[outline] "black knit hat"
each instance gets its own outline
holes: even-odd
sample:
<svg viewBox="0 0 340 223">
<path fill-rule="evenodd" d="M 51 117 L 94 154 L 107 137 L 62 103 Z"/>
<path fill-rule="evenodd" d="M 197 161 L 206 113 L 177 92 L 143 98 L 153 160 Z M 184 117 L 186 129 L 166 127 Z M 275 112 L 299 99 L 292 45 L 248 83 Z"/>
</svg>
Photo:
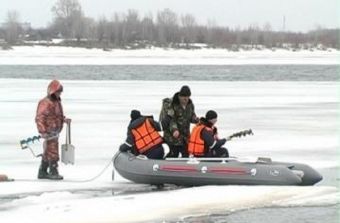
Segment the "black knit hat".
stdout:
<svg viewBox="0 0 340 223">
<path fill-rule="evenodd" d="M 187 85 L 183 85 L 185 86 L 182 86 L 179 92 L 179 96 L 184 96 L 188 97 L 191 96 L 191 92 L 189 87 Z"/>
<path fill-rule="evenodd" d="M 131 120 L 135 120 L 139 118 L 140 116 L 141 118 L 141 114 L 140 111 L 136 110 L 131 110 L 130 116 L 131 118 Z"/>
<path fill-rule="evenodd" d="M 211 110 L 209 110 L 206 114 L 205 116 L 206 120 L 211 120 L 217 118 L 217 113 L 215 111 Z"/>
</svg>

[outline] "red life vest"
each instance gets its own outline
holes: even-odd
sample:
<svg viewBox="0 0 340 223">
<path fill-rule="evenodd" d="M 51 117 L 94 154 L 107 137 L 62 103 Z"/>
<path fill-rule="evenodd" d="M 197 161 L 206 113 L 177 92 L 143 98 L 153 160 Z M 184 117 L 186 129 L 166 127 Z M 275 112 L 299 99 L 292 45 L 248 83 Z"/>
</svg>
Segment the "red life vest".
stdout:
<svg viewBox="0 0 340 223">
<path fill-rule="evenodd" d="M 201 137 L 201 133 L 203 129 L 205 129 L 209 131 L 212 131 L 212 129 L 201 124 L 199 124 L 194 127 L 190 136 L 188 147 L 188 153 L 195 156 L 204 156 L 206 151 L 205 150 L 205 146 L 204 141 Z"/>
<path fill-rule="evenodd" d="M 158 132 L 152 125 L 149 119 L 147 117 L 144 122 L 142 124 L 135 128 L 131 130 L 134 137 L 135 142 L 135 146 L 137 150 L 139 153 L 143 153 L 164 142 L 161 136 Z"/>
</svg>

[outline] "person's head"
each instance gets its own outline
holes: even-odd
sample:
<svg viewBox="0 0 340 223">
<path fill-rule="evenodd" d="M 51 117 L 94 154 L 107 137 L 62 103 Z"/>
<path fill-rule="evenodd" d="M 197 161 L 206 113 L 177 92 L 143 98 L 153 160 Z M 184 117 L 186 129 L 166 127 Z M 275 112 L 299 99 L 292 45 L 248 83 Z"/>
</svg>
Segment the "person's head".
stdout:
<svg viewBox="0 0 340 223">
<path fill-rule="evenodd" d="M 217 120 L 217 113 L 215 111 L 211 110 L 210 110 L 206 113 L 205 118 L 206 120 L 213 125 L 216 124 Z"/>
<path fill-rule="evenodd" d="M 54 94 L 57 98 L 61 98 L 60 97 L 63 91 L 63 87 L 61 86 L 60 90 L 59 88 L 58 91 L 57 90 Z"/>
<path fill-rule="evenodd" d="M 50 96 L 55 96 L 56 98 L 60 98 L 61 95 L 63 91 L 63 87 L 59 81 L 58 80 L 54 80 L 50 82 L 48 86 L 47 93 Z"/>
<path fill-rule="evenodd" d="M 182 86 L 178 94 L 180 104 L 183 105 L 187 105 L 190 99 L 191 93 L 190 89 L 187 85 L 183 85 L 185 86 Z"/>
<path fill-rule="evenodd" d="M 141 117 L 142 116 L 139 110 L 131 110 L 130 116 L 131 120 L 132 121 L 133 121 Z"/>
</svg>

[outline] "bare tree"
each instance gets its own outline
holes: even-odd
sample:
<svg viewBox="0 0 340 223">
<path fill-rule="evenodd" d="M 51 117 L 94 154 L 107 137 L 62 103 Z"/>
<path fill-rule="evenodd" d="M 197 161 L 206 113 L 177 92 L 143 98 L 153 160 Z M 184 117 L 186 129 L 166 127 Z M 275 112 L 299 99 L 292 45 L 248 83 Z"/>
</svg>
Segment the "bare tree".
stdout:
<svg viewBox="0 0 340 223">
<path fill-rule="evenodd" d="M 89 41 L 93 41 L 97 39 L 97 25 L 96 21 L 92 18 L 88 17 L 84 17 L 83 20 L 83 29 L 82 33 L 83 37 L 89 40 Z"/>
<path fill-rule="evenodd" d="M 186 15 L 181 16 L 181 23 L 183 31 L 183 42 L 187 44 L 195 42 L 196 32 L 196 26 L 197 26 L 195 17 L 194 16 L 190 14 L 186 14 Z"/>
<path fill-rule="evenodd" d="M 141 22 L 142 30 L 141 38 L 146 41 L 150 43 L 154 41 L 155 41 L 156 37 L 155 26 L 153 19 L 153 17 L 151 13 L 150 13 L 146 15 Z"/>
<path fill-rule="evenodd" d="M 52 11 L 55 13 L 56 17 L 62 18 L 66 19 L 72 16 L 75 11 L 82 11 L 81 6 L 78 0 L 58 0 L 54 6 L 52 7 Z"/>
<path fill-rule="evenodd" d="M 54 6 L 52 7 L 52 11 L 54 14 L 54 21 L 56 29 L 65 37 L 68 38 L 77 38 L 79 42 L 80 39 L 83 35 L 84 21 L 84 17 L 82 9 L 80 4 L 78 0 L 58 0 Z"/>
<path fill-rule="evenodd" d="M 7 18 L 5 24 L 5 39 L 7 43 L 12 44 L 16 44 L 19 38 L 19 36 L 22 30 L 20 25 L 19 18 L 19 13 L 16 11 L 9 11 L 7 14 Z"/>
<path fill-rule="evenodd" d="M 169 9 L 165 9 L 162 11 L 158 12 L 157 17 L 157 21 L 159 36 L 159 40 L 161 44 L 165 44 L 179 42 L 178 39 L 178 18 L 177 14 Z"/>
<path fill-rule="evenodd" d="M 111 27 L 110 38 L 111 42 L 114 43 L 115 46 L 124 47 L 126 44 L 125 39 L 126 31 L 123 24 L 126 17 L 127 16 L 123 13 L 115 13 L 114 16 Z"/>
<path fill-rule="evenodd" d="M 107 30 L 108 22 L 106 18 L 106 17 L 102 16 L 104 17 L 101 17 L 97 23 L 96 30 L 96 37 L 99 42 L 104 42 L 102 41 L 107 40 L 108 36 Z"/>
<path fill-rule="evenodd" d="M 263 29 L 263 46 L 264 44 L 267 48 L 271 48 L 274 47 L 275 43 L 274 45 L 273 38 L 273 33 L 271 24 L 268 22 L 264 24 Z"/>
<path fill-rule="evenodd" d="M 252 48 L 256 48 L 259 43 L 259 39 L 260 29 L 258 25 L 258 24 L 254 23 L 256 24 L 252 24 L 248 27 L 248 31 L 250 36 L 250 43 Z"/>
<path fill-rule="evenodd" d="M 141 30 L 139 16 L 138 12 L 136 10 L 130 9 L 126 15 L 125 26 L 126 37 L 125 38 L 127 42 L 131 43 L 137 41 L 135 40 L 140 40 Z"/>
</svg>

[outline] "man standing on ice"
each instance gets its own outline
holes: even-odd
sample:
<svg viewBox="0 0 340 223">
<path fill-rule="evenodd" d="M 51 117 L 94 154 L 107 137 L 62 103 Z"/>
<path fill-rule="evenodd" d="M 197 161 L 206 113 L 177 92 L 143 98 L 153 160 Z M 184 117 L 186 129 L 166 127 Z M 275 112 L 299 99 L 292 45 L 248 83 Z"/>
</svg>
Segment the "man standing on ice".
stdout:
<svg viewBox="0 0 340 223">
<path fill-rule="evenodd" d="M 59 175 L 58 169 L 59 153 L 59 142 L 58 142 L 60 131 L 61 133 L 63 126 L 64 121 L 69 124 L 72 120 L 64 117 L 62 105 L 60 96 L 63 90 L 63 87 L 58 80 L 52 80 L 48 86 L 47 92 L 47 96 L 40 101 L 37 108 L 36 116 L 35 121 L 37 125 L 38 130 L 42 138 L 44 138 L 43 149 L 43 153 L 41 163 L 38 174 L 38 179 L 62 180 L 63 176 Z M 49 167 L 49 173 L 46 171 Z"/>
</svg>

